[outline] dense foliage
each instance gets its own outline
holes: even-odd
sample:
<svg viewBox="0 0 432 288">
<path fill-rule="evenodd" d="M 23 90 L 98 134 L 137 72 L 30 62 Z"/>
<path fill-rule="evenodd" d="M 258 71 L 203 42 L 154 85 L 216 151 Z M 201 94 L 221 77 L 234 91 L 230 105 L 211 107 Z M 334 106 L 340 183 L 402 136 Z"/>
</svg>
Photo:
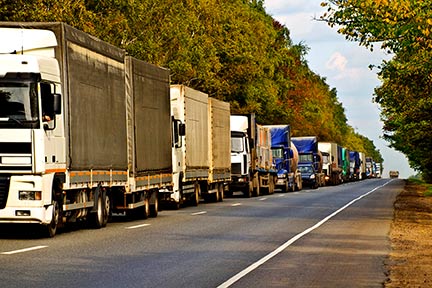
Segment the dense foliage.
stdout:
<svg viewBox="0 0 432 288">
<path fill-rule="evenodd" d="M 172 83 L 181 83 L 205 92 L 211 96 L 230 102 L 233 113 L 255 113 L 259 122 L 263 124 L 282 124 L 287 123 L 291 125 L 294 136 L 317 135 L 321 141 L 332 141 L 372 156 L 378 162 L 383 162 L 382 157 L 370 140 L 355 133 L 353 128 L 348 125 L 343 106 L 338 100 L 336 90 L 329 87 L 324 79 L 310 70 L 304 58 L 308 50 L 306 46 L 292 43 L 287 28 L 276 21 L 265 12 L 263 0 L 238 0 L 228 1 L 206 0 L 170 0 L 164 1 L 148 0 L 0 0 L 0 19 L 8 21 L 62 21 L 120 47 L 124 48 L 129 54 L 141 59 L 171 69 Z"/>
<path fill-rule="evenodd" d="M 336 1 L 327 1 L 321 5 L 328 7 L 328 13 L 322 16 L 331 26 L 340 25 L 339 32 L 346 35 L 348 39 L 356 41 L 363 45 L 372 49 L 375 43 L 379 42 L 382 48 L 395 54 L 393 59 L 385 62 L 381 65 L 379 74 L 382 80 L 382 85 L 375 90 L 375 101 L 380 104 L 382 111 L 381 117 L 384 122 L 384 138 L 389 141 L 390 145 L 405 154 L 408 158 L 412 167 L 422 172 L 426 181 L 432 182 L 432 54 L 432 0 L 397 0 L 393 1 L 383 0 L 347 0 L 338 0 Z"/>
</svg>

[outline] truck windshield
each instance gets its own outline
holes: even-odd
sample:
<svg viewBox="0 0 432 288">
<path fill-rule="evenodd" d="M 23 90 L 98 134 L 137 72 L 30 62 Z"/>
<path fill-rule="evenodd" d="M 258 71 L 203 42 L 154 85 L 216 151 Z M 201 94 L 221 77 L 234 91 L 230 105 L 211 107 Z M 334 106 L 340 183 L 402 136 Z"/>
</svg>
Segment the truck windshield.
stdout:
<svg viewBox="0 0 432 288">
<path fill-rule="evenodd" d="M 0 81 L 0 124 L 3 128 L 5 125 L 13 127 L 34 127 L 38 122 L 38 109 L 37 84 L 30 81 L 26 82 L 4 81 Z"/>
<path fill-rule="evenodd" d="M 312 166 L 299 166 L 298 168 L 301 173 L 308 174 L 312 174 L 313 172 Z"/>
<path fill-rule="evenodd" d="M 272 154 L 273 158 L 283 158 L 284 156 L 283 149 L 281 148 L 272 148 Z"/>
<path fill-rule="evenodd" d="M 244 150 L 244 142 L 243 137 L 231 137 L 231 152 L 237 153 L 245 151 Z"/>
</svg>

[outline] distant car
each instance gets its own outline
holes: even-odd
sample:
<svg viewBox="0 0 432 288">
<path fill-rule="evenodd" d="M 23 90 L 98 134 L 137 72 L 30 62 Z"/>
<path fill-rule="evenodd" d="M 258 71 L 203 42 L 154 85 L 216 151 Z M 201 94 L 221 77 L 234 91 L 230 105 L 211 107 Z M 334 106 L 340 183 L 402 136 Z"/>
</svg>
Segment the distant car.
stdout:
<svg viewBox="0 0 432 288">
<path fill-rule="evenodd" d="M 399 176 L 399 171 L 389 171 L 389 177 L 392 178 L 398 178 Z"/>
</svg>

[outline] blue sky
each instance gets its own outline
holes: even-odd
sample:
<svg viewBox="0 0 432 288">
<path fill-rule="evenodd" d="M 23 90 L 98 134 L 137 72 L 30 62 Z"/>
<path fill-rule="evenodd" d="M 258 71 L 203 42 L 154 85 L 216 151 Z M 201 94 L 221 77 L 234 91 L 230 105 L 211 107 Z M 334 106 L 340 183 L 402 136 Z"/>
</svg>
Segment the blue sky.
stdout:
<svg viewBox="0 0 432 288">
<path fill-rule="evenodd" d="M 267 0 L 265 3 L 266 11 L 282 24 L 286 26 L 290 31 L 291 38 L 294 43 L 302 43 L 310 48 L 306 58 L 310 69 L 326 79 L 327 84 L 332 88 L 337 88 L 339 100 L 343 105 L 349 123 L 356 131 L 372 140 L 381 153 L 384 159 L 384 168 L 383 177 L 388 177 L 388 170 L 399 170 L 401 178 L 406 178 L 416 173 L 409 166 L 406 157 L 402 154 L 388 147 L 388 143 L 381 138 L 382 132 L 382 123 L 380 119 L 379 105 L 372 103 L 374 88 L 380 86 L 380 81 L 376 74 L 377 70 L 369 70 L 369 64 L 380 64 L 383 59 L 391 58 L 376 47 L 373 53 L 364 47 L 360 47 L 358 43 L 346 41 L 343 35 L 338 34 L 336 28 L 330 28 L 325 22 L 313 20 L 314 17 L 318 18 L 326 11 L 320 6 L 321 0 Z"/>
</svg>

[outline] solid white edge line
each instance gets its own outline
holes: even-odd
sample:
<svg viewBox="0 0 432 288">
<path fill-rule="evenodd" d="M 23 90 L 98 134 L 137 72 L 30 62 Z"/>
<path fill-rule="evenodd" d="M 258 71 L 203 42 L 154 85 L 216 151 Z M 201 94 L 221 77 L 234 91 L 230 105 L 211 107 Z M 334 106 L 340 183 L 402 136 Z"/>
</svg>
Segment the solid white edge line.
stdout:
<svg viewBox="0 0 432 288">
<path fill-rule="evenodd" d="M 392 179 L 387 182 L 354 199 L 331 214 L 324 218 L 320 221 L 314 225 L 300 233 L 296 235 L 292 238 L 267 255 L 238 273 L 223 283 L 216 287 L 219 288 L 227 288 L 269 260 L 280 253 L 299 239 L 321 226 L 326 222 L 351 205 L 372 193 L 386 185 L 392 181 Z"/>
<path fill-rule="evenodd" d="M 126 229 L 134 229 L 144 227 L 152 225 L 147 223 L 145 224 L 141 224 L 133 226 L 126 227 Z"/>
<path fill-rule="evenodd" d="M 239 203 L 235 203 L 230 206 L 234 207 L 236 206 L 240 206 L 243 204 Z"/>
<path fill-rule="evenodd" d="M 266 199 L 268 198 L 264 197 L 257 200 L 262 201 L 268 200 Z"/>
<path fill-rule="evenodd" d="M 20 253 L 27 252 L 40 249 L 46 248 L 49 246 L 40 245 L 42 246 L 38 246 L 26 248 L 12 251 L 4 252 L 0 253 L 0 254 L 5 255 L 10 255 Z"/>
</svg>

